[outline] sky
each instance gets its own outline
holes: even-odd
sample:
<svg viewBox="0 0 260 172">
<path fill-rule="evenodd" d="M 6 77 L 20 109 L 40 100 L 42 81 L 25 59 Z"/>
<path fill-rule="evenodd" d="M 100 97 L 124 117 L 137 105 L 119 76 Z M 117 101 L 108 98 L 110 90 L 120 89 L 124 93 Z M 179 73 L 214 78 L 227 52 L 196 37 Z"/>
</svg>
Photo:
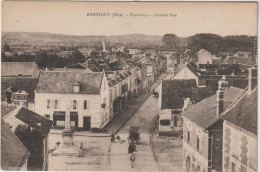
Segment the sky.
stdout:
<svg viewBox="0 0 260 172">
<path fill-rule="evenodd" d="M 197 33 L 214 33 L 222 36 L 231 35 L 248 35 L 253 36 L 257 35 L 257 4 L 252 2 L 172 2 L 58 2 L 54 2 L 12 1 L 6 1 L 2 3 L 2 32 L 46 32 L 73 35 L 115 35 L 136 34 L 159 35 L 163 35 L 167 33 L 173 33 L 180 37 L 184 37 L 191 36 Z M 110 13 L 110 16 L 88 16 L 88 13 Z M 140 16 L 129 16 L 132 14 L 144 14 L 148 17 Z M 120 16 L 112 17 L 113 13 L 123 14 L 123 17 Z M 158 17 L 157 14 L 166 14 L 169 16 Z M 169 17 L 170 12 L 173 16 Z"/>
</svg>

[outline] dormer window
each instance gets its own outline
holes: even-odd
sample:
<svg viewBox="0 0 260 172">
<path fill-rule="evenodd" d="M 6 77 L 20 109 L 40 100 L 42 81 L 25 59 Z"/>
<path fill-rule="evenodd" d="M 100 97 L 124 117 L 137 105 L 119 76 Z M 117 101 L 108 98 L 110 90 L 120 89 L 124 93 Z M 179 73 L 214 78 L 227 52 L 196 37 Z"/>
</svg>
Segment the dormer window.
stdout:
<svg viewBox="0 0 260 172">
<path fill-rule="evenodd" d="M 73 87 L 73 92 L 75 93 L 79 93 L 80 91 L 80 82 L 78 81 L 76 81 Z"/>
</svg>

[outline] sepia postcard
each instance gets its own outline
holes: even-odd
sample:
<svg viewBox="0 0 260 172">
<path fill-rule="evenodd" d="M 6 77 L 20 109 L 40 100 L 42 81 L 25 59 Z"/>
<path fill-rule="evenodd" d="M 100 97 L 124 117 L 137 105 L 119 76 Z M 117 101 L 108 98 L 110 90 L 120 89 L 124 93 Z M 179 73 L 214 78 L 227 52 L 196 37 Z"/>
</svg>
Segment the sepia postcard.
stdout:
<svg viewBox="0 0 260 172">
<path fill-rule="evenodd" d="M 258 37 L 258 2 L 103 2 L 36 1 L 2 1 L 1 29 L 1 170 L 22 171 L 157 171 L 190 172 L 258 172 L 258 156 L 257 111 L 258 99 L 257 95 Z"/>
</svg>

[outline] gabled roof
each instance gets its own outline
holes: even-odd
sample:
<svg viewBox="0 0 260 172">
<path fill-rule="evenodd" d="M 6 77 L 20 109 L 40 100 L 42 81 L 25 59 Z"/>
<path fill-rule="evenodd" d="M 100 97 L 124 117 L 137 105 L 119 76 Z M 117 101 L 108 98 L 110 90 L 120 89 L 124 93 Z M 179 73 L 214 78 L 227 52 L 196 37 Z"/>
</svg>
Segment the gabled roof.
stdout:
<svg viewBox="0 0 260 172">
<path fill-rule="evenodd" d="M 162 99 L 161 108 L 162 109 L 182 109 L 184 105 L 184 98 L 191 98 L 191 100 L 195 102 L 195 103 L 201 100 L 201 98 L 199 94 L 199 88 L 197 87 L 196 80 L 191 79 L 189 80 L 163 80 L 162 83 L 162 96 L 161 101 Z"/>
<path fill-rule="evenodd" d="M 197 54 L 199 54 L 203 52 L 205 52 L 211 54 L 210 52 L 204 49 L 200 49 L 202 50 L 199 50 Z"/>
<path fill-rule="evenodd" d="M 255 91 L 250 95 L 248 93 L 244 93 L 243 97 L 237 101 L 231 109 L 224 113 L 224 114 L 222 117 L 223 119 L 228 121 L 232 123 L 237 126 L 238 126 L 244 129 L 257 135 L 257 90 L 253 90 Z"/>
<path fill-rule="evenodd" d="M 18 138 L 11 130 L 7 124 L 1 118 L 1 166 L 2 170 L 19 170 L 19 168 L 23 166 L 27 159 L 29 155 L 29 151 L 26 148 L 21 142 Z"/>
<path fill-rule="evenodd" d="M 18 74 L 21 74 L 25 76 L 33 76 L 35 69 L 37 69 L 38 68 L 36 63 L 34 62 L 1 62 L 1 76 L 18 76 Z"/>
<path fill-rule="evenodd" d="M 45 137 L 47 136 L 52 126 L 52 121 L 30 110 L 26 108 L 22 107 L 17 111 L 17 114 L 15 114 L 15 117 L 26 124 L 34 128 L 39 130 L 43 135 Z"/>
<path fill-rule="evenodd" d="M 216 94 L 203 100 L 191 106 L 185 110 L 182 114 L 182 115 L 190 121 L 197 124 L 197 125 L 206 130 L 207 129 L 220 119 L 220 116 L 217 117 L 216 113 L 217 103 L 217 98 Z M 228 87 L 224 92 L 224 111 L 234 102 L 245 92 L 245 90 L 234 87 Z"/>
<path fill-rule="evenodd" d="M 78 81 L 80 82 L 80 93 L 76 93 L 79 94 L 99 94 L 102 80 L 103 76 L 103 72 L 93 72 L 91 73 L 66 71 L 50 72 L 46 71 L 41 73 L 38 85 L 36 91 L 36 93 L 47 93 L 68 94 L 74 94 L 73 89 L 74 84 Z"/>
</svg>

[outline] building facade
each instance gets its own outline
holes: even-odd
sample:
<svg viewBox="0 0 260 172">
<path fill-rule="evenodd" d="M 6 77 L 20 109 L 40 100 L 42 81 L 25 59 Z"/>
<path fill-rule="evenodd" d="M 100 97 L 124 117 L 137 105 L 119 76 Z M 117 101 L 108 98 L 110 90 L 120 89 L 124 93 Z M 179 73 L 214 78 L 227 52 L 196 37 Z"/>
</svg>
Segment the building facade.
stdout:
<svg viewBox="0 0 260 172">
<path fill-rule="evenodd" d="M 93 72 L 89 73 L 75 72 L 43 72 L 40 77 L 38 85 L 36 90 L 35 97 L 35 111 L 53 120 L 53 126 L 59 128 L 64 128 L 65 122 L 65 116 L 66 108 L 69 108 L 70 114 L 71 126 L 75 127 L 75 129 L 84 130 L 91 130 L 93 131 L 101 129 L 109 122 L 109 102 L 110 104 L 109 95 L 110 93 L 107 79 L 104 72 Z"/>
</svg>

